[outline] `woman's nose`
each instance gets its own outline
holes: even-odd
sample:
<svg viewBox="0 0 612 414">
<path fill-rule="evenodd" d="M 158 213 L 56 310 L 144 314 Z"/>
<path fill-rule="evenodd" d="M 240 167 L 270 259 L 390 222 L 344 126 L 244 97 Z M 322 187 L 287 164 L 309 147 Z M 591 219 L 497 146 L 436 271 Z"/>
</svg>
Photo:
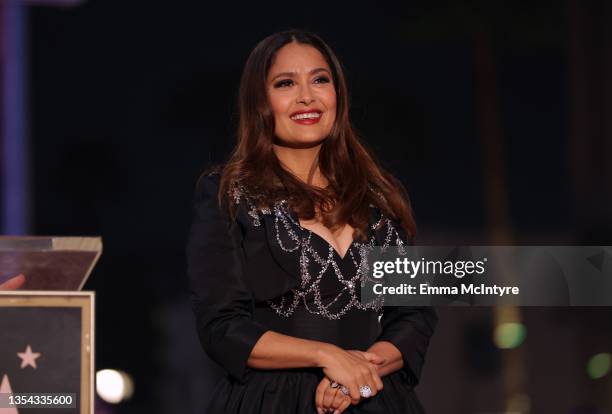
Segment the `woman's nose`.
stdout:
<svg viewBox="0 0 612 414">
<path fill-rule="evenodd" d="M 297 103 L 302 103 L 306 105 L 307 105 L 311 104 L 314 100 L 313 94 L 312 93 L 308 84 L 304 84 L 298 88 L 298 92 Z"/>
</svg>

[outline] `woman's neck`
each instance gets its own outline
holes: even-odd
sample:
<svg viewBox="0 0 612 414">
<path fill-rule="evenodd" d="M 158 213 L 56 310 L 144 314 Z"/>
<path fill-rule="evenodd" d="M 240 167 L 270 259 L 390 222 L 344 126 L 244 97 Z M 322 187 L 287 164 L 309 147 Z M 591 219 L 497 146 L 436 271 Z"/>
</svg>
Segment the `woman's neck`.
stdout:
<svg viewBox="0 0 612 414">
<path fill-rule="evenodd" d="M 309 148 L 293 148 L 274 144 L 273 149 L 282 166 L 298 178 L 308 184 L 318 187 L 323 187 L 327 186 L 327 181 L 320 171 L 318 164 L 318 158 L 321 145 Z"/>
</svg>

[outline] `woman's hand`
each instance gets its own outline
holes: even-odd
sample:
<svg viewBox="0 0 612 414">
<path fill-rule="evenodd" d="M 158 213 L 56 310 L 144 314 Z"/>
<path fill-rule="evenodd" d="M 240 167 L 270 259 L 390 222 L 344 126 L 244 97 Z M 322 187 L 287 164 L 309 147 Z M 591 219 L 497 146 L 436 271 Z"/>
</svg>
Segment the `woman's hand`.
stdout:
<svg viewBox="0 0 612 414">
<path fill-rule="evenodd" d="M 0 284 L 0 290 L 16 290 L 20 288 L 25 282 L 25 277 L 22 273 Z"/>
<path fill-rule="evenodd" d="M 372 353 L 357 351 L 346 351 L 334 345 L 328 345 L 321 348 L 318 352 L 318 365 L 322 368 L 324 373 L 328 378 L 341 384 L 348 388 L 352 403 L 356 404 L 361 400 L 360 387 L 367 386 L 371 389 L 371 397 L 377 394 L 383 388 L 383 384 L 378 374 L 376 364 L 384 363 L 384 360 L 377 355 Z"/>
<path fill-rule="evenodd" d="M 369 362 L 373 364 L 378 366 L 382 365 L 386 362 L 386 358 L 383 357 L 379 354 L 375 352 L 370 351 L 348 350 L 348 352 Z"/>
<path fill-rule="evenodd" d="M 367 353 L 374 353 L 385 359 L 385 363 L 377 366 L 379 375 L 383 377 L 403 368 L 403 358 L 402 354 L 396 346 L 389 342 L 385 341 L 380 341 L 375 343 L 368 349 Z"/>
<path fill-rule="evenodd" d="M 315 395 L 315 402 L 318 413 L 322 414 L 328 412 L 332 412 L 335 414 L 341 414 L 351 403 L 356 404 L 361 400 L 354 401 L 348 396 L 342 393 L 339 386 L 332 388 L 330 378 L 324 377 L 318 385 Z M 355 350 L 346 351 L 355 356 L 378 366 L 384 364 L 385 359 L 373 353 Z"/>
<path fill-rule="evenodd" d="M 351 398 L 340 391 L 340 386 L 333 388 L 331 386 L 331 380 L 325 376 L 319 384 L 316 390 L 315 397 L 315 403 L 318 414 L 324 414 L 329 412 L 333 412 L 333 414 L 341 414 L 351 403 Z"/>
</svg>

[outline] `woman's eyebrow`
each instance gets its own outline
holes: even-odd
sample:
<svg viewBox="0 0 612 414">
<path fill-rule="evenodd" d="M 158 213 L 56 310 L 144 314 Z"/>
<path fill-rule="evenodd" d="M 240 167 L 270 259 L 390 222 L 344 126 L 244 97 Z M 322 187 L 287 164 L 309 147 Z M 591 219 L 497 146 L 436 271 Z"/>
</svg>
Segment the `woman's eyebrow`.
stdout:
<svg viewBox="0 0 612 414">
<path fill-rule="evenodd" d="M 311 75 L 322 72 L 328 72 L 326 73 L 330 74 L 329 70 L 321 67 L 322 68 L 316 68 L 310 71 L 310 73 Z"/>
<path fill-rule="evenodd" d="M 270 81 L 271 82 L 280 77 L 287 77 L 292 78 L 296 76 L 296 72 L 283 72 L 274 76 Z M 325 72 L 329 73 L 329 70 L 325 68 L 321 67 L 317 68 L 313 68 L 309 73 L 311 75 L 321 72 Z"/>
</svg>

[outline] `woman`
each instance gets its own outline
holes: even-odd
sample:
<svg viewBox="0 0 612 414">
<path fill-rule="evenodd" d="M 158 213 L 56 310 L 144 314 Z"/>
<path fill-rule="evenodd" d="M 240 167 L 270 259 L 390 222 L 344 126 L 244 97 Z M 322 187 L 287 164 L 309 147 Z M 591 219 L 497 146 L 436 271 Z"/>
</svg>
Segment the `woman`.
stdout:
<svg viewBox="0 0 612 414">
<path fill-rule="evenodd" d="M 229 162 L 218 172 L 206 174 L 200 179 L 196 211 L 187 251 L 192 300 L 201 342 L 208 355 L 225 369 L 229 375 L 218 385 L 207 413 L 307 413 L 320 412 L 385 413 L 419 413 L 423 411 L 413 391 L 419 377 L 428 344 L 437 319 L 431 308 L 382 308 L 380 299 L 366 304 L 359 301 L 359 288 L 364 276 L 365 254 L 375 246 L 400 245 L 413 240 L 415 228 L 410 207 L 400 183 L 379 167 L 358 139 L 349 122 L 347 88 L 340 63 L 330 48 L 316 35 L 301 31 L 288 31 L 271 35 L 258 44 L 247 60 L 240 86 L 238 143 Z"/>
</svg>

